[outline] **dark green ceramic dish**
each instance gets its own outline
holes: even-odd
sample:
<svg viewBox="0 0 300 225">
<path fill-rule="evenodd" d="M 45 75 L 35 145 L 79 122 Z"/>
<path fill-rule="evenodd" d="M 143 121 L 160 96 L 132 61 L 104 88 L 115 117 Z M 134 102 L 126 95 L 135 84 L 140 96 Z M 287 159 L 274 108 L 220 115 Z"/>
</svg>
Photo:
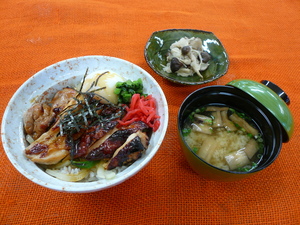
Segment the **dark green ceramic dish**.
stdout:
<svg viewBox="0 0 300 225">
<path fill-rule="evenodd" d="M 146 45 L 144 54 L 147 62 L 150 67 L 159 75 L 173 82 L 188 85 L 198 85 L 210 82 L 215 80 L 226 74 L 229 65 L 229 61 L 228 56 L 225 49 L 219 39 L 211 32 L 189 29 L 169 29 L 167 30 L 157 31 L 152 34 L 148 41 Z M 205 79 L 201 79 L 198 75 L 194 74 L 193 76 L 187 77 L 183 77 L 179 76 L 174 73 L 169 74 L 163 70 L 163 66 L 167 64 L 166 55 L 172 43 L 173 43 L 183 37 L 198 37 L 202 39 L 203 45 L 203 49 L 209 53 L 212 58 L 209 62 L 210 65 L 207 70 L 201 72 Z"/>
</svg>

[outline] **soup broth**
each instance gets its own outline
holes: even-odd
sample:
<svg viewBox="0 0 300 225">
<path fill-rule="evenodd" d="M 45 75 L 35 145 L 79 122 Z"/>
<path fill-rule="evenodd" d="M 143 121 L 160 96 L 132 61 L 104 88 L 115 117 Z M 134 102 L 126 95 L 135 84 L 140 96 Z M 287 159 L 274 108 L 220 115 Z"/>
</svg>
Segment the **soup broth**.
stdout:
<svg viewBox="0 0 300 225">
<path fill-rule="evenodd" d="M 184 122 L 184 128 L 182 131 L 184 138 L 190 149 L 196 153 L 201 158 L 208 163 L 214 166 L 224 170 L 246 172 L 254 169 L 262 158 L 264 145 L 262 136 L 258 128 L 254 123 L 252 119 L 244 113 L 230 107 L 211 105 L 196 109 L 188 116 Z"/>
</svg>

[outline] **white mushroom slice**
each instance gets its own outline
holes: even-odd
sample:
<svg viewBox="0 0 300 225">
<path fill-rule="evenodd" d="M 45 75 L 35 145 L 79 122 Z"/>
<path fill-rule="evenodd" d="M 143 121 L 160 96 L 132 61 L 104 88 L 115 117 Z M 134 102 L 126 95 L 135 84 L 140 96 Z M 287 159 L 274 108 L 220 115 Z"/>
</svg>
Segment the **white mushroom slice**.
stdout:
<svg viewBox="0 0 300 225">
<path fill-rule="evenodd" d="M 203 60 L 202 56 L 200 51 L 197 51 L 193 50 L 193 53 L 197 59 L 197 63 L 199 64 L 199 71 L 203 71 L 207 69 L 209 65 L 208 63 L 204 63 Z M 199 61 L 198 59 L 199 57 Z"/>
<path fill-rule="evenodd" d="M 240 127 L 244 128 L 246 132 L 252 134 L 253 136 L 257 136 L 259 132 L 258 131 L 258 130 L 254 128 L 247 122 L 242 118 L 237 115 L 235 112 L 234 114 L 230 115 L 229 118 L 231 120 L 235 123 L 239 125 Z"/>
<path fill-rule="evenodd" d="M 192 130 L 194 130 L 194 131 L 203 133 L 208 134 L 212 134 L 213 130 L 213 128 L 206 124 L 201 123 L 197 124 L 196 123 L 192 123 L 191 126 L 192 126 Z"/>
<path fill-rule="evenodd" d="M 190 65 L 196 74 L 202 78 L 204 77 L 200 74 L 200 64 L 196 57 L 193 53 L 194 52 L 189 52 L 188 55 L 189 56 L 191 60 L 191 64 Z"/>
<path fill-rule="evenodd" d="M 199 120 L 203 122 L 205 124 L 212 125 L 213 121 L 212 118 L 201 114 L 194 114 L 194 117 Z"/>
<path fill-rule="evenodd" d="M 229 110 L 229 107 L 224 107 L 212 106 L 208 106 L 206 109 L 206 111 L 224 111 Z"/>
<path fill-rule="evenodd" d="M 209 163 L 211 159 L 211 158 L 218 146 L 217 142 L 215 141 L 214 137 L 208 136 L 203 142 L 197 153 L 198 156 L 204 160 Z"/>
<path fill-rule="evenodd" d="M 168 64 L 166 66 L 162 65 L 163 66 L 163 70 L 168 73 L 172 73 L 170 65 L 170 63 L 166 63 Z"/>
<path fill-rule="evenodd" d="M 199 77 L 203 78 L 202 74 L 200 72 L 200 64 L 196 64 L 198 63 L 196 61 L 192 61 L 191 66 L 193 69 L 195 73 L 196 71 L 196 73 Z"/>
<path fill-rule="evenodd" d="M 208 63 L 204 63 L 202 62 L 200 66 L 200 71 L 203 71 L 207 69 L 209 65 Z"/>
<path fill-rule="evenodd" d="M 220 111 L 214 111 L 216 112 L 212 112 L 212 116 L 214 117 L 213 123 L 213 127 L 217 128 L 218 127 L 223 127 L 223 124 L 221 115 Z"/>
<path fill-rule="evenodd" d="M 237 152 L 230 154 L 226 156 L 225 155 L 225 159 L 230 169 L 231 170 L 235 170 L 235 169 L 243 167 L 251 163 L 248 157 L 244 151 L 242 150 L 238 150 Z"/>
<path fill-rule="evenodd" d="M 198 51 L 193 50 L 193 53 L 197 59 L 197 61 L 199 64 L 199 74 L 201 70 L 202 71 L 204 70 L 201 68 L 205 68 L 205 65 L 202 64 L 205 64 L 201 61 L 203 61 L 202 58 L 201 53 L 202 52 Z"/>
<path fill-rule="evenodd" d="M 177 47 L 177 48 L 181 48 L 185 46 L 189 45 L 189 39 L 186 37 L 181 38 L 179 41 L 173 43 L 170 47 L 170 49 Z"/>
<path fill-rule="evenodd" d="M 180 58 L 179 57 L 180 62 L 184 63 L 186 65 L 190 65 L 191 63 L 191 59 L 189 57 L 185 56 Z"/>
<path fill-rule="evenodd" d="M 255 154 L 256 154 L 259 148 L 257 141 L 253 139 L 250 139 L 250 140 L 247 144 L 244 149 L 244 151 L 250 160 Z"/>
<path fill-rule="evenodd" d="M 192 38 L 189 43 L 190 45 L 191 46 L 195 49 L 201 51 L 203 51 L 202 46 L 202 41 L 201 39 L 197 37 L 198 38 Z"/>
<path fill-rule="evenodd" d="M 174 48 L 172 48 L 171 51 L 172 58 L 176 57 L 176 58 L 180 59 L 180 57 L 182 57 L 181 53 L 181 49 L 180 49 L 176 47 Z"/>
<path fill-rule="evenodd" d="M 232 132 L 237 130 L 236 126 L 234 124 L 231 120 L 228 119 L 227 112 L 229 111 L 225 110 L 227 111 L 221 111 L 221 115 L 222 121 L 224 126 L 227 131 L 231 131 Z"/>
<path fill-rule="evenodd" d="M 177 72 L 178 75 L 185 77 L 190 76 L 194 74 L 194 71 L 188 68 L 185 68 L 184 67 L 180 68 Z"/>
</svg>

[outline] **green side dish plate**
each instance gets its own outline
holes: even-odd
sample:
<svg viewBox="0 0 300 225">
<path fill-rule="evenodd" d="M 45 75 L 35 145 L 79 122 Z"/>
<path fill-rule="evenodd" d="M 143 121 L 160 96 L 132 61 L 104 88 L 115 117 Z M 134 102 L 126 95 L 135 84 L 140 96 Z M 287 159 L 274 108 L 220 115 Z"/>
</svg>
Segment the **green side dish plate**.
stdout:
<svg viewBox="0 0 300 225">
<path fill-rule="evenodd" d="M 207 83 L 215 80 L 221 77 L 227 73 L 229 65 L 229 61 L 228 56 L 225 49 L 219 39 L 211 32 L 199 30 L 189 29 L 168 29 L 154 32 L 150 37 L 146 44 L 144 52 L 145 59 L 149 66 L 159 75 L 173 82 L 185 85 L 199 85 Z M 195 74 L 193 76 L 185 77 L 179 76 L 175 73 L 168 73 L 163 70 L 163 68 L 167 63 L 167 54 L 172 44 L 183 37 L 191 38 L 196 37 L 201 38 L 203 50 L 209 53 L 212 57 L 209 63 L 209 67 L 205 71 L 201 71 L 202 76 L 203 74 L 204 80 Z"/>
</svg>

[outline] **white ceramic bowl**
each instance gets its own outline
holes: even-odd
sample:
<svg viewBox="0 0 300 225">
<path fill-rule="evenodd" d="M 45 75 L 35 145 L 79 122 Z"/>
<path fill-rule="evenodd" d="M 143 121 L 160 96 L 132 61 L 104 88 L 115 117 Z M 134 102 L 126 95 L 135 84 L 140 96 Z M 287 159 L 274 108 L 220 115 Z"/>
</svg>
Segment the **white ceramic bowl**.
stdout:
<svg viewBox="0 0 300 225">
<path fill-rule="evenodd" d="M 62 61 L 52 65 L 38 72 L 29 79 L 19 88 L 10 101 L 5 111 L 2 122 L 1 133 L 3 145 L 8 158 L 18 171 L 30 180 L 37 184 L 54 190 L 75 193 L 82 193 L 98 191 L 120 184 L 140 171 L 151 160 L 158 150 L 164 138 L 167 129 L 168 121 L 168 105 L 164 94 L 160 86 L 151 75 L 141 68 L 127 61 L 121 59 L 105 56 L 83 56 Z M 24 156 L 24 150 L 27 145 L 24 136 L 23 125 L 22 121 L 24 112 L 31 106 L 33 101 L 39 97 L 46 99 L 51 98 L 56 91 L 68 85 L 74 85 L 79 83 L 83 77 L 87 69 L 91 72 L 98 70 L 109 70 L 117 73 L 128 79 L 135 80 L 142 77 L 145 93 L 152 94 L 157 102 L 157 109 L 161 124 L 158 130 L 152 136 L 146 153 L 137 161 L 123 171 L 117 174 L 116 177 L 110 180 L 102 180 L 90 182 L 68 182 L 57 179 L 47 174 L 31 161 Z"/>
</svg>

